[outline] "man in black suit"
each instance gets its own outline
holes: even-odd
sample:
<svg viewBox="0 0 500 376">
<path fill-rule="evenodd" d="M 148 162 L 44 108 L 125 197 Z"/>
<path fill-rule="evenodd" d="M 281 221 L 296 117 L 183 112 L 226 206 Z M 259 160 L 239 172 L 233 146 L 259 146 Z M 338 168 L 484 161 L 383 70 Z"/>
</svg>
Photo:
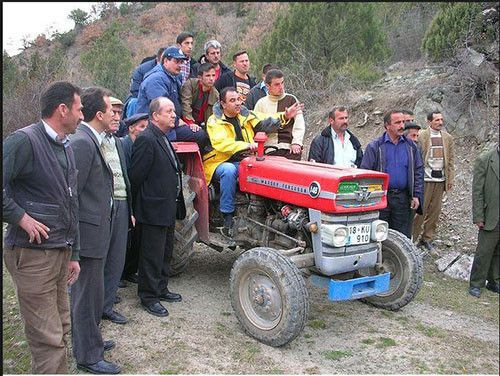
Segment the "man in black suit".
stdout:
<svg viewBox="0 0 500 376">
<path fill-rule="evenodd" d="M 129 176 L 131 184 L 133 201 L 133 209 L 141 239 L 139 262 L 139 270 L 138 293 L 142 305 L 150 314 L 162 317 L 168 315 L 168 311 L 160 302 L 161 300 L 171 302 L 182 301 L 181 295 L 169 291 L 167 286 L 170 265 L 173 249 L 175 222 L 176 218 L 181 219 L 185 218 L 185 206 L 182 191 L 182 174 L 179 161 L 166 134 L 174 127 L 176 115 L 173 102 L 166 97 L 159 97 L 151 101 L 149 112 L 150 121 L 147 128 L 137 138 L 133 145 Z"/>
<path fill-rule="evenodd" d="M 103 341 L 99 325 L 103 311 L 104 289 L 104 267 L 110 240 L 111 220 L 113 196 L 113 174 L 102 153 L 101 146 L 104 131 L 108 129 L 113 119 L 113 113 L 108 92 L 103 88 L 91 87 L 81 92 L 84 119 L 69 142 L 74 151 L 76 166 L 78 173 L 77 183 L 79 203 L 80 261 L 80 277 L 71 288 L 71 315 L 73 352 L 79 369 L 98 374 L 115 374 L 121 371 L 118 365 L 104 360 L 103 351 L 114 347 L 114 341 Z"/>
</svg>

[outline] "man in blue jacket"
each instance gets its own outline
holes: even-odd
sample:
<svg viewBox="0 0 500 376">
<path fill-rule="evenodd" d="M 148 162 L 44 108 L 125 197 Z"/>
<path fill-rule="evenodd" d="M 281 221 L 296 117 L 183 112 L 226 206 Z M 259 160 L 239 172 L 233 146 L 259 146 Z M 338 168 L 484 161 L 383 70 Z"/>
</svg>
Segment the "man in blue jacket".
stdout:
<svg viewBox="0 0 500 376">
<path fill-rule="evenodd" d="M 382 136 L 369 143 L 365 151 L 360 168 L 384 172 L 389 174 L 389 184 L 387 196 L 388 206 L 380 212 L 380 219 L 387 221 L 390 228 L 394 229 L 411 238 L 411 220 L 414 215 L 414 210 L 422 214 L 421 204 L 423 203 L 423 178 L 424 172 L 422 158 L 414 142 L 404 136 L 404 114 L 400 111 L 392 111 L 387 113 L 384 117 L 384 126 L 386 130 Z"/>
<path fill-rule="evenodd" d="M 135 113 L 148 113 L 150 104 L 153 99 L 160 97 L 166 97 L 171 100 L 174 104 L 176 116 L 174 129 L 170 130 L 167 136 L 170 141 L 193 141 L 197 143 L 202 152 L 208 144 L 208 137 L 204 130 L 196 124 L 188 125 L 180 118 L 182 111 L 181 100 L 180 96 L 181 82 L 180 72 L 183 61 L 187 58 L 179 47 L 175 46 L 171 46 L 164 50 L 161 64 L 156 65 L 146 76 L 139 89 L 137 108 Z"/>
</svg>

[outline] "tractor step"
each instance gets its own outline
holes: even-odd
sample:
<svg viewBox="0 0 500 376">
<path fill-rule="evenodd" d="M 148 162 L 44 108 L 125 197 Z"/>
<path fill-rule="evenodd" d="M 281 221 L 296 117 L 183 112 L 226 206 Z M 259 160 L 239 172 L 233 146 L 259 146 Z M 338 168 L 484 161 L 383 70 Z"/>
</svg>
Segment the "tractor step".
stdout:
<svg viewBox="0 0 500 376">
<path fill-rule="evenodd" d="M 390 273 L 378 274 L 380 275 L 362 277 L 346 280 L 335 280 L 328 277 L 316 275 L 311 275 L 311 281 L 314 285 L 325 288 L 328 288 L 328 299 L 334 301 L 353 300 L 379 294 L 388 291 L 390 283 Z"/>
</svg>

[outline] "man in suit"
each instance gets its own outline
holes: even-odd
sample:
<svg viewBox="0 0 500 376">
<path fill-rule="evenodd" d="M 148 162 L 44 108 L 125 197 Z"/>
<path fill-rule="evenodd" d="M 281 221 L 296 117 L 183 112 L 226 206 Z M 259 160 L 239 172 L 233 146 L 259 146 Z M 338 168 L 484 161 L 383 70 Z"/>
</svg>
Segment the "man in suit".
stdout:
<svg viewBox="0 0 500 376">
<path fill-rule="evenodd" d="M 119 287 L 126 287 L 126 281 L 137 283 L 138 279 L 137 273 L 138 269 L 139 245 L 140 245 L 139 232 L 135 226 L 131 226 L 129 229 L 129 239 L 125 258 L 125 262 Z M 146 129 L 148 123 L 149 113 L 138 113 L 124 120 L 127 125 L 129 132 L 126 136 L 120 139 L 125 157 L 126 166 L 128 172 L 131 162 L 132 145 L 139 134 Z"/>
<path fill-rule="evenodd" d="M 135 226 L 135 219 L 132 214 L 131 202 L 130 183 L 128 177 L 125 155 L 121 140 L 117 138 L 114 134 L 119 128 L 119 121 L 122 109 L 119 99 L 110 96 L 110 102 L 112 106 L 113 116 L 111 124 L 105 131 L 105 135 L 102 142 L 102 148 L 105 158 L 113 173 L 113 207 L 111 225 L 111 236 L 109 248 L 106 259 L 104 271 L 104 285 L 105 289 L 103 313 L 102 319 L 106 319 L 118 324 L 125 324 L 128 320 L 127 318 L 113 309 L 113 305 L 117 300 L 116 294 L 121 275 L 124 267 L 127 244 L 127 240 L 129 223 L 129 219 L 132 226 Z"/>
<path fill-rule="evenodd" d="M 175 302 L 182 300 L 181 295 L 168 291 L 168 278 L 173 249 L 175 221 L 176 217 L 182 220 L 185 216 L 185 206 L 182 191 L 182 174 L 180 164 L 170 142 L 166 136 L 169 130 L 174 127 L 176 116 L 174 103 L 166 97 L 158 97 L 151 101 L 149 113 L 150 121 L 147 128 L 137 138 L 133 145 L 131 163 L 129 174 L 132 189 L 133 205 L 134 214 L 137 220 L 141 240 L 139 262 L 138 294 L 142 305 L 148 313 L 161 317 L 168 315 L 168 311 L 159 301 Z"/>
<path fill-rule="evenodd" d="M 443 129 L 443 115 L 438 111 L 433 111 L 427 115 L 428 128 L 420 131 L 418 136 L 424 163 L 424 193 L 423 214 L 415 216 L 413 228 L 413 241 L 416 242 L 421 234 L 421 238 L 418 245 L 429 251 L 433 250 L 432 240 L 434 236 L 442 206 L 442 198 L 445 191 L 450 191 L 453 185 L 454 173 L 454 147 L 453 140 L 450 134 Z"/>
<path fill-rule="evenodd" d="M 479 298 L 481 294 L 481 288 L 486 284 L 486 288 L 496 293 L 500 293 L 500 243 L 499 220 L 499 185 L 500 177 L 499 156 L 500 150 L 498 145 L 482 153 L 475 161 L 473 175 L 472 200 L 473 222 L 478 226 L 478 243 L 471 271 L 469 293 L 474 296 Z"/>
<path fill-rule="evenodd" d="M 66 336 L 70 331 L 70 314 L 67 287 L 77 280 L 80 269 L 79 264 L 77 227 L 78 221 L 78 202 L 76 185 L 77 173 L 72 149 L 68 144 L 68 135 L 74 133 L 79 123 L 83 119 L 80 89 L 69 82 L 54 82 L 41 94 L 41 121 L 15 131 L 3 141 L 3 221 L 8 224 L 5 236 L 3 253 L 5 264 L 15 285 L 21 316 L 24 322 L 25 333 L 31 354 L 32 374 L 68 374 L 66 355 Z"/>
<path fill-rule="evenodd" d="M 115 374 L 121 371 L 118 365 L 104 360 L 103 355 L 104 350 L 114 347 L 114 341 L 103 341 L 99 325 L 103 313 L 104 291 L 104 268 L 110 240 L 112 207 L 113 201 L 113 174 L 101 150 L 103 132 L 108 129 L 113 119 L 113 113 L 108 91 L 102 88 L 93 87 L 83 90 L 82 99 L 84 119 L 69 142 L 74 150 L 78 179 L 80 249 L 80 277 L 71 289 L 71 312 L 73 352 L 78 368 L 92 373 L 103 374 Z"/>
</svg>

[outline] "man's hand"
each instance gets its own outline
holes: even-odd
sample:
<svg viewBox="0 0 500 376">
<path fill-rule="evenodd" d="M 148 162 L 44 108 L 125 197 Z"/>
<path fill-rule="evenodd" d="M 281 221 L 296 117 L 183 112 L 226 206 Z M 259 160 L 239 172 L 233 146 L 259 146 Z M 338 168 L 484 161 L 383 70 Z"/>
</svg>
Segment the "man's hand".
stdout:
<svg viewBox="0 0 500 376">
<path fill-rule="evenodd" d="M 42 223 L 37 221 L 26 213 L 25 213 L 21 219 L 18 224 L 22 229 L 26 231 L 29 236 L 29 242 L 32 243 L 35 239 L 39 245 L 42 241 L 42 235 L 45 239 L 49 238 L 48 232 L 50 232 L 50 229 Z"/>
<path fill-rule="evenodd" d="M 290 150 L 291 154 L 300 154 L 302 150 L 302 147 L 300 145 L 296 144 L 291 144 Z"/>
<path fill-rule="evenodd" d="M 480 221 L 476 223 L 477 226 L 479 230 L 482 230 L 484 227 L 484 221 Z"/>
<path fill-rule="evenodd" d="M 411 201 L 410 207 L 412 210 L 416 210 L 418 208 L 419 204 L 419 199 L 417 197 L 413 197 Z"/>
<path fill-rule="evenodd" d="M 190 127 L 190 128 L 193 132 L 197 132 L 202 128 L 196 124 L 192 124 L 188 126 Z"/>
<path fill-rule="evenodd" d="M 69 261 L 68 268 L 68 285 L 72 285 L 77 280 L 79 276 L 80 270 L 79 262 L 77 261 Z"/>
<path fill-rule="evenodd" d="M 131 216 L 131 222 L 133 227 L 135 227 L 136 223 L 136 220 L 134 216 L 132 214 Z"/>
<path fill-rule="evenodd" d="M 249 143 L 248 150 L 251 150 L 249 151 L 253 152 L 257 151 L 258 145 L 255 143 Z"/>
<path fill-rule="evenodd" d="M 285 108 L 285 116 L 287 120 L 288 120 L 295 117 L 299 111 L 300 111 L 304 108 L 304 104 L 299 102 L 295 102 L 292 106 L 288 107 Z"/>
</svg>

